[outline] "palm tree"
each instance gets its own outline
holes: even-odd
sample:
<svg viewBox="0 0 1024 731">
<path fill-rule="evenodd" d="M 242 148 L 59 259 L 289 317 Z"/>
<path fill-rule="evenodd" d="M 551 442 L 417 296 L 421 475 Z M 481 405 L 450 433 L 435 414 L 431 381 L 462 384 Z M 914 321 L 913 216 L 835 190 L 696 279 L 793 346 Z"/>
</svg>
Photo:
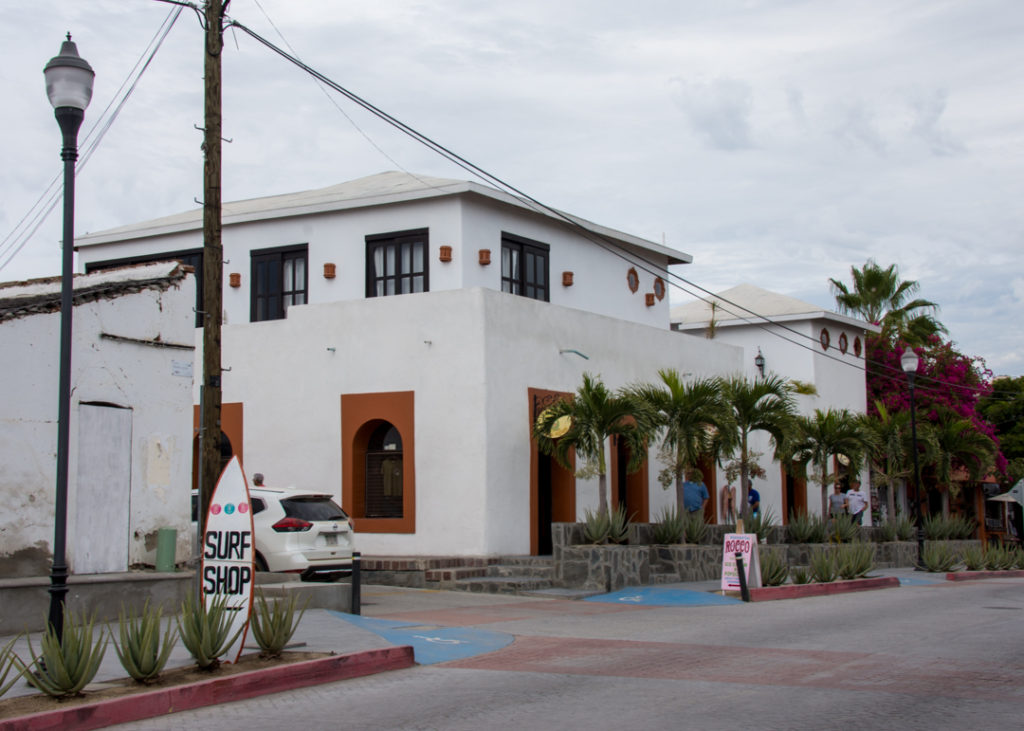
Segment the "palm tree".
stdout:
<svg viewBox="0 0 1024 731">
<path fill-rule="evenodd" d="M 914 280 L 901 281 L 895 263 L 884 269 L 872 259 L 868 259 L 862 268 L 851 267 L 852 289 L 839 280 L 829 279 L 840 312 L 856 315 L 869 322 L 881 325 L 884 337 L 889 338 L 899 337 L 912 344 L 918 345 L 926 343 L 931 336 L 946 332 L 946 328 L 933 316 L 938 304 L 924 299 L 909 299 L 919 290 L 920 284 Z"/>
<path fill-rule="evenodd" d="M 886 488 L 887 517 L 891 520 L 895 517 L 895 487 L 898 480 L 906 478 L 910 474 L 909 457 L 913 445 L 909 445 L 909 412 L 890 412 L 881 401 L 875 401 L 876 416 L 865 415 L 861 417 L 861 428 L 867 443 L 868 459 L 874 485 Z"/>
<path fill-rule="evenodd" d="M 648 434 L 661 434 L 660 457 L 668 466 L 659 478 L 665 487 L 674 481 L 678 511 L 682 512 L 684 507 L 683 490 L 684 476 L 688 470 L 696 468 L 702 457 L 713 454 L 716 442 L 714 436 L 728 424 L 728 412 L 723 401 L 719 382 L 715 379 L 700 379 L 688 382 L 675 369 L 663 369 L 658 372 L 661 382 L 656 384 L 641 384 L 630 387 L 626 393 L 637 402 L 637 410 Z"/>
<path fill-rule="evenodd" d="M 959 488 L 955 479 L 956 468 L 964 468 L 970 480 L 977 480 L 993 467 L 997 447 L 991 438 L 980 432 L 970 420 L 961 417 L 950 409 L 944 409 L 938 412 L 937 418 L 927 430 L 934 441 L 936 450 L 935 457 L 931 462 L 934 468 L 937 483 L 946 486 L 955 493 Z M 943 494 L 943 513 L 948 512 L 948 492 Z"/>
<path fill-rule="evenodd" d="M 821 486 L 822 516 L 828 515 L 828 485 L 838 480 L 838 472 L 829 473 L 829 465 L 834 457 L 845 456 L 851 474 L 858 472 L 863 453 L 867 443 L 859 418 L 847 409 L 829 409 L 824 411 L 816 409 L 813 416 L 798 416 L 795 420 L 795 433 L 792 438 L 793 442 L 788 451 L 795 461 L 811 464 L 819 470 L 813 479 Z"/>
<path fill-rule="evenodd" d="M 577 476 L 597 474 L 599 482 L 599 514 L 608 514 L 607 464 L 605 454 L 605 444 L 610 437 L 616 435 L 625 440 L 630 449 L 627 471 L 634 472 L 642 465 L 646 456 L 644 435 L 638 426 L 634 401 L 623 395 L 615 395 L 599 380 L 585 373 L 582 384 L 572 398 L 557 402 L 543 411 L 534 425 L 533 435 L 541 452 L 552 455 L 563 468 L 573 469 L 568 459 L 572 449 L 584 462 L 584 468 L 577 471 Z"/>
<path fill-rule="evenodd" d="M 749 447 L 749 438 L 753 431 L 764 431 L 769 434 L 776 453 L 782 448 L 787 428 L 796 411 L 792 388 L 784 378 L 772 374 L 766 377 L 750 380 L 738 375 L 718 380 L 729 417 L 724 429 L 718 432 L 719 447 L 723 453 L 731 456 L 738 455 L 738 459 L 728 471 L 735 470 L 740 478 L 741 492 L 740 505 L 747 505 L 748 487 L 751 474 L 763 475 L 763 471 Z"/>
</svg>

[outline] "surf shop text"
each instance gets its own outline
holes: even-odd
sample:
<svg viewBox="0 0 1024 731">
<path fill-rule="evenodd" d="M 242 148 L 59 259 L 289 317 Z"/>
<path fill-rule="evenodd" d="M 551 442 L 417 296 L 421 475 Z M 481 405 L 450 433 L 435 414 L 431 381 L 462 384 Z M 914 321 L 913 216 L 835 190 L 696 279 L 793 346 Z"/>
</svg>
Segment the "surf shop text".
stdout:
<svg viewBox="0 0 1024 731">
<path fill-rule="evenodd" d="M 251 561 L 252 553 L 252 538 L 251 531 L 207 531 L 204 540 L 204 559 L 208 561 L 242 561 L 247 563 L 241 564 L 206 564 L 203 569 L 203 593 L 234 595 L 246 593 L 253 578 Z"/>
</svg>

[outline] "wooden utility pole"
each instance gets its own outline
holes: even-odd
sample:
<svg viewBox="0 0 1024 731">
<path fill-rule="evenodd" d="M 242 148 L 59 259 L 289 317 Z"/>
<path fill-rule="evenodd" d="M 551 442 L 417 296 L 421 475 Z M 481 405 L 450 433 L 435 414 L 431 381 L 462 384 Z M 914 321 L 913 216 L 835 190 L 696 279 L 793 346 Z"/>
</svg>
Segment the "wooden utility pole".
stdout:
<svg viewBox="0 0 1024 731">
<path fill-rule="evenodd" d="M 204 526 L 212 493 L 221 473 L 221 362 L 222 286 L 223 252 L 221 238 L 221 54 L 223 47 L 222 21 L 225 3 L 221 0 L 207 0 L 205 7 L 205 23 L 206 27 L 204 71 L 205 87 L 204 163 L 203 276 L 203 367 L 201 392 L 200 477 L 200 524 Z"/>
</svg>

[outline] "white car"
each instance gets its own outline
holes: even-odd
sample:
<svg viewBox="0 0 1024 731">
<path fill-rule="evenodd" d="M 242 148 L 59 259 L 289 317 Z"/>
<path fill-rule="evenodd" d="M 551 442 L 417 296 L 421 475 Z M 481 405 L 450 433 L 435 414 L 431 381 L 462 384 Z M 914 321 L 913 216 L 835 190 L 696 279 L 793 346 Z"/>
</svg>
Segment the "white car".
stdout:
<svg viewBox="0 0 1024 731">
<path fill-rule="evenodd" d="M 252 486 L 250 492 L 255 536 L 256 568 L 263 571 L 300 573 L 304 580 L 332 580 L 351 572 L 354 532 L 348 516 L 329 494 L 289 488 L 274 488 L 263 486 Z"/>
<path fill-rule="evenodd" d="M 259 571 L 300 573 L 303 580 L 333 580 L 349 574 L 351 570 L 354 531 L 349 517 L 329 494 L 290 488 L 274 488 L 263 486 L 251 486 L 249 490 L 254 528 L 255 565 Z M 192 490 L 193 523 L 198 518 L 198 493 Z"/>
</svg>

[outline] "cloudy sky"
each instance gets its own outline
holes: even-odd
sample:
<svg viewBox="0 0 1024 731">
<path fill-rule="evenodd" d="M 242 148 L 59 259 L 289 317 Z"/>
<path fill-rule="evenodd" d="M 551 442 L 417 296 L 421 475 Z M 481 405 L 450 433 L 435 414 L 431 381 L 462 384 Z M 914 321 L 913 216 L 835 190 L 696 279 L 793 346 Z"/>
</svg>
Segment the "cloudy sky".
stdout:
<svg viewBox="0 0 1024 731">
<path fill-rule="evenodd" d="M 632 0 L 415 1 L 411 0 L 232 0 L 229 15 L 282 46 L 285 39 L 308 64 L 471 161 L 551 206 L 691 253 L 695 260 L 678 273 L 713 292 L 747 281 L 827 307 L 833 304 L 827 278 L 842 278 L 870 257 L 921 283 L 921 295 L 940 304 L 940 317 L 963 352 L 984 357 L 996 374 L 1024 375 L 1024 263 L 1024 4 L 1018 0 Z M 98 75 L 82 138 L 108 105 L 174 6 L 152 0 L 35 0 L 0 5 L 0 90 L 6 100 L 0 155 L 0 265 L 16 244 L 24 247 L 0 273 L 2 281 L 59 273 L 59 208 L 28 238 L 16 227 L 60 171 L 60 135 L 45 96 L 42 71 L 68 30 Z M 228 32 L 224 69 L 224 199 L 233 200 L 315 188 L 391 169 L 462 179 L 467 174 L 340 99 L 331 100 L 311 79 L 240 32 Z M 202 33 L 193 11 L 185 10 L 107 135 L 79 173 L 76 228 L 80 234 L 194 208 L 201 197 Z M 677 303 L 692 298 L 676 290 Z"/>
</svg>

